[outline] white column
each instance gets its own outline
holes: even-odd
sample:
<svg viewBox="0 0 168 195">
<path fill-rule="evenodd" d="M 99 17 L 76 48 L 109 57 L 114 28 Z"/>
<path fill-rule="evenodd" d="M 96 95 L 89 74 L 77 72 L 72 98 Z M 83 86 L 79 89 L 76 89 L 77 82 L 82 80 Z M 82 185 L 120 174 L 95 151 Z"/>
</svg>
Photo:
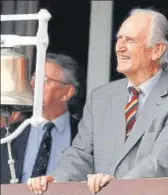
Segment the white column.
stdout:
<svg viewBox="0 0 168 195">
<path fill-rule="evenodd" d="M 92 89 L 109 82 L 110 74 L 110 62 L 111 48 L 112 26 L 112 20 L 113 13 L 112 15 L 113 7 L 113 2 L 112 0 L 110 1 L 91 1 L 91 7 L 90 28 L 89 44 L 88 55 L 88 63 L 87 84 L 87 96 L 91 91 Z"/>
</svg>

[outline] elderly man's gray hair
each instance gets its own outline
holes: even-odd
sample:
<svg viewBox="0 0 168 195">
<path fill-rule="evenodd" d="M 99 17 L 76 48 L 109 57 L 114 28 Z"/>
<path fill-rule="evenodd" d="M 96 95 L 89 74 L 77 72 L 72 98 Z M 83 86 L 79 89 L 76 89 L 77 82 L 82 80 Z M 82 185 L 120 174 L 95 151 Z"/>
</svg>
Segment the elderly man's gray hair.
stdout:
<svg viewBox="0 0 168 195">
<path fill-rule="evenodd" d="M 168 68 L 168 21 L 164 15 L 159 12 L 154 10 L 154 9 L 149 8 L 143 9 L 138 8 L 136 9 L 132 9 L 130 13 L 131 16 L 137 14 L 141 13 L 144 14 L 151 15 L 152 17 L 152 23 L 150 31 L 150 35 L 148 41 L 148 46 L 151 47 L 155 45 L 157 43 L 165 43 L 166 45 L 166 50 L 163 55 L 160 59 L 160 63 L 163 67 Z"/>
</svg>

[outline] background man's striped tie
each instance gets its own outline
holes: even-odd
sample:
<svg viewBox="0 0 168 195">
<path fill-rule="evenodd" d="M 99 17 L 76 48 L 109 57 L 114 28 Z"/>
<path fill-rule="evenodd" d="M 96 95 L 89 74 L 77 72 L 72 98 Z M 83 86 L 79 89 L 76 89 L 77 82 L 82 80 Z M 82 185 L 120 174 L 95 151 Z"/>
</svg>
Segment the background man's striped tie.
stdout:
<svg viewBox="0 0 168 195">
<path fill-rule="evenodd" d="M 125 110 L 126 126 L 126 134 L 128 134 L 131 130 L 136 120 L 136 116 L 139 103 L 139 99 L 140 89 L 133 87 L 129 87 L 128 89 L 129 91 L 132 95 L 131 101 L 127 104 Z"/>
</svg>

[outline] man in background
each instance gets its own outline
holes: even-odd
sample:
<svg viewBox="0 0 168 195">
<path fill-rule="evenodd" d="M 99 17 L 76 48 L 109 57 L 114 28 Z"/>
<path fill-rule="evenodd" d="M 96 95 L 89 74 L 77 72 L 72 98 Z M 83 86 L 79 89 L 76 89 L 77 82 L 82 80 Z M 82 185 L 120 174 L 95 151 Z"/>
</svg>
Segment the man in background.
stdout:
<svg viewBox="0 0 168 195">
<path fill-rule="evenodd" d="M 13 111 L 15 112 L 12 112 L 11 116 L 7 119 L 9 120 L 7 122 L 5 118 L 2 114 L 0 117 L 1 122 L 0 123 L 0 128 L 5 128 L 5 127 L 9 125 L 7 124 L 13 124 L 11 123 L 18 122 L 24 120 L 24 118 L 21 112 L 17 111 Z"/>
<path fill-rule="evenodd" d="M 44 83 L 43 111 L 43 116 L 46 121 L 39 126 L 28 126 L 16 139 L 12 141 L 12 153 L 15 160 L 16 175 L 20 182 L 26 183 L 28 178 L 32 176 L 38 176 L 47 174 L 51 174 L 55 170 L 57 162 L 61 154 L 64 150 L 70 146 L 77 132 L 78 118 L 77 119 L 78 114 L 76 115 L 70 113 L 70 108 L 75 105 L 75 101 L 77 97 L 81 95 L 80 82 L 81 77 L 79 71 L 80 69 L 79 65 L 75 60 L 70 57 L 66 55 L 60 54 L 56 54 L 48 53 L 46 57 Z M 1 154 L 4 156 L 1 159 L 1 183 L 9 183 L 10 179 L 10 174 L 8 164 L 7 165 L 8 157 L 7 150 L 5 145 L 1 145 Z M 32 87 L 34 88 L 35 74 L 31 81 Z"/>
</svg>

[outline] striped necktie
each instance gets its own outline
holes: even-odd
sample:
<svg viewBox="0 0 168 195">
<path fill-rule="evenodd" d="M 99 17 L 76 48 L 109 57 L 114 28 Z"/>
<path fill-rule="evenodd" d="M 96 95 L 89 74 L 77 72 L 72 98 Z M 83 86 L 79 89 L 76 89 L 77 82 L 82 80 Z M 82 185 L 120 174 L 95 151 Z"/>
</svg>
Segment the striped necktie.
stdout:
<svg viewBox="0 0 168 195">
<path fill-rule="evenodd" d="M 140 89 L 138 88 L 133 87 L 129 87 L 128 89 L 129 91 L 132 95 L 131 101 L 126 105 L 125 110 L 126 126 L 126 134 L 128 135 L 132 128 L 136 120 L 136 116 L 138 108 L 139 103 L 139 99 Z"/>
<path fill-rule="evenodd" d="M 44 175 L 46 175 L 47 167 L 48 167 L 48 163 L 50 155 L 52 140 L 51 131 L 53 127 L 54 129 L 55 125 L 51 122 L 50 122 L 46 124 L 46 129 L 41 142 L 39 149 L 34 166 L 33 168 L 31 177 L 36 177 Z"/>
</svg>

